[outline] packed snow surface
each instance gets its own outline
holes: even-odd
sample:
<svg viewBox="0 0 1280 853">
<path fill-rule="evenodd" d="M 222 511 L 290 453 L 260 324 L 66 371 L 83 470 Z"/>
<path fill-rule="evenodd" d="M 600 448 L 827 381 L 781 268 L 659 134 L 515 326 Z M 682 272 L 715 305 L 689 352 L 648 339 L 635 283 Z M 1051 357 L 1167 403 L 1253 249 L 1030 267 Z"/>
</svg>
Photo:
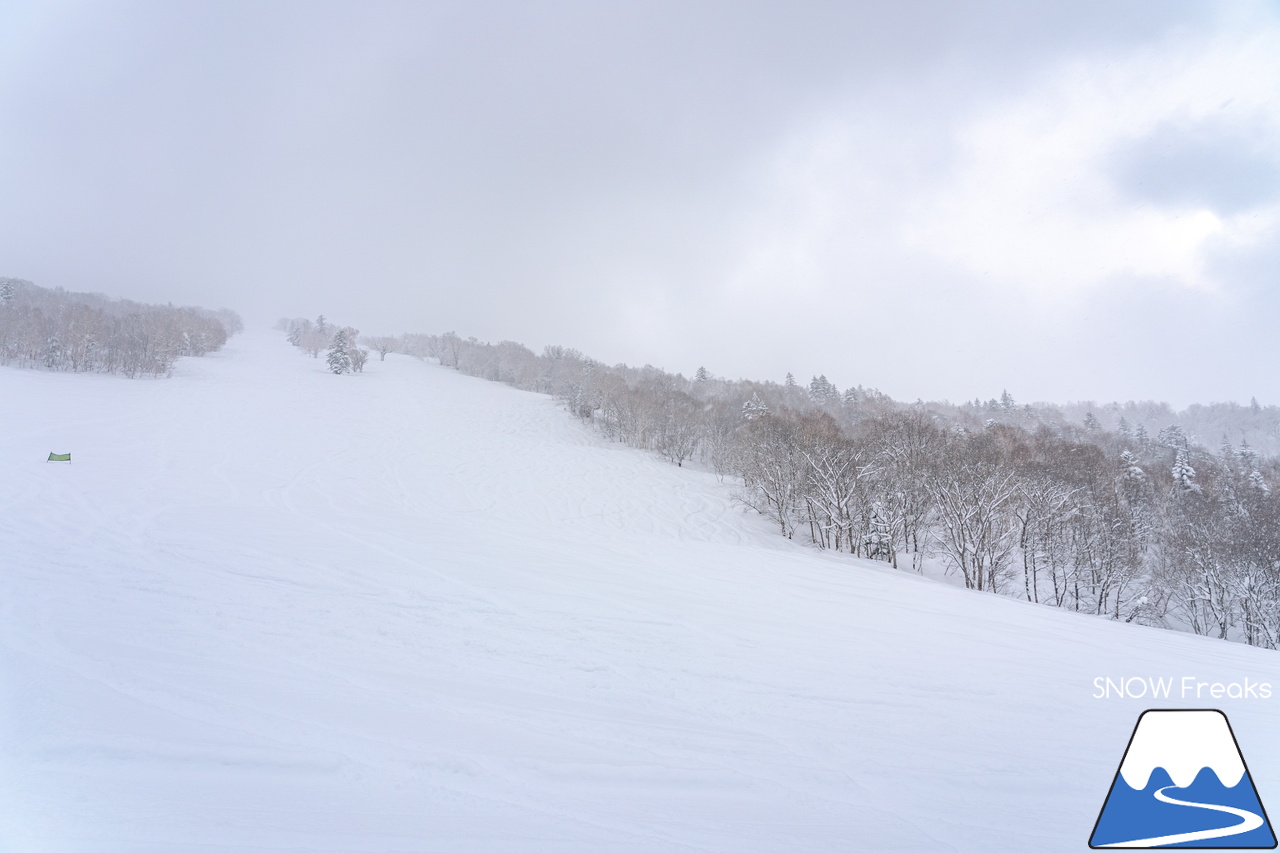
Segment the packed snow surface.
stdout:
<svg viewBox="0 0 1280 853">
<path fill-rule="evenodd" d="M 732 501 L 732 485 L 604 440 L 544 398 L 395 355 L 355 376 L 335 376 L 273 334 L 241 336 L 214 357 L 182 360 L 173 379 L 148 381 L 0 368 L 0 849 L 14 853 L 190 851 L 1071 851 L 1083 850 L 1144 700 L 1093 699 L 1095 677 L 1164 676 L 1278 681 L 1275 653 L 977 594 L 790 542 Z M 1276 700 L 1223 700 L 1263 800 L 1280 796 Z M 45 463 L 49 451 L 74 453 L 72 465 Z"/>
</svg>

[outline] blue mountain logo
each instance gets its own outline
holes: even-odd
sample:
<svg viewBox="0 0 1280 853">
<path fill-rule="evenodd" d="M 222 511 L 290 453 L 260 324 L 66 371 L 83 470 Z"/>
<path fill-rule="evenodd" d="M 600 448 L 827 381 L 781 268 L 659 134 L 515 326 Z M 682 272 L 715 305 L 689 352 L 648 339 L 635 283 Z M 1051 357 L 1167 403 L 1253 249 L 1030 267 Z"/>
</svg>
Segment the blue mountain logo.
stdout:
<svg viewBox="0 0 1280 853">
<path fill-rule="evenodd" d="M 1147 710 L 1139 718 L 1091 836 L 1089 847 L 1141 849 L 1170 848 L 1274 849 L 1278 844 L 1225 714 L 1217 710 Z"/>
</svg>

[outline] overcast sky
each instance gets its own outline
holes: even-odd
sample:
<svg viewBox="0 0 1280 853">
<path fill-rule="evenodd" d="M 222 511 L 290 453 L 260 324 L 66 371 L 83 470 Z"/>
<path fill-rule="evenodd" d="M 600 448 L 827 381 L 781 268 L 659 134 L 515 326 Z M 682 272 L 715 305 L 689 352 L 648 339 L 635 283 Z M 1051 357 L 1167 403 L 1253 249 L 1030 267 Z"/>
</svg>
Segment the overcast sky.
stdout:
<svg viewBox="0 0 1280 853">
<path fill-rule="evenodd" d="M 1019 400 L 1280 401 L 1280 6 L 1274 3 L 1076 2 L 621 3 L 65 3 L 0 1 L 0 275 L 142 300 L 234 307 L 253 325 L 322 312 L 367 334 L 419 331 L 572 346 L 600 359 L 760 380 L 825 373 L 837 386 L 875 386 L 899 399 L 988 399 L 1006 388 Z"/>
</svg>

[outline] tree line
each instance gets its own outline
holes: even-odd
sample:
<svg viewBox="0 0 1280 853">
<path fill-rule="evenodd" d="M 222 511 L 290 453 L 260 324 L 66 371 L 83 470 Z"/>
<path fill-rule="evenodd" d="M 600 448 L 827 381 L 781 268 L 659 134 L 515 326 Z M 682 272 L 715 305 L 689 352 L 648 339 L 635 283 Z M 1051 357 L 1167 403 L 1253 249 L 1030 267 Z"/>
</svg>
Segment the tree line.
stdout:
<svg viewBox="0 0 1280 853">
<path fill-rule="evenodd" d="M 219 350 L 230 336 L 243 330 L 240 318 L 234 311 L 146 304 L 110 298 L 104 295 L 43 288 L 21 279 L 0 278 L 0 365 L 64 371 L 121 374 L 130 378 L 168 375 L 179 357 L 204 355 Z"/>
<path fill-rule="evenodd" d="M 1270 488 L 1280 475 L 1280 461 L 1225 438 L 1212 450 L 1199 444 L 1174 422 L 1151 434 L 1144 425 L 1107 428 L 1097 416 L 1075 424 L 1016 402 L 1007 394 L 989 404 L 899 403 L 874 390 L 852 388 L 842 392 L 821 375 L 803 387 L 789 375 L 784 383 L 718 379 L 701 367 L 693 379 L 651 367 L 607 366 L 571 349 L 549 345 L 540 355 L 515 342 L 485 343 L 451 333 L 379 339 L 388 351 L 432 359 L 462 372 L 553 396 L 577 417 L 612 439 L 659 453 L 678 466 L 695 459 L 736 484 L 739 499 L 772 521 L 780 535 L 918 572 L 932 558 L 971 588 L 1104 617 L 1180 629 L 1275 649 L 1280 641 L 1280 504 Z"/>
<path fill-rule="evenodd" d="M 1258 452 L 1267 456 L 1280 456 L 1280 406 L 1262 405 L 1254 397 L 1246 404 L 1223 402 L 1192 404 L 1181 410 L 1176 410 L 1166 402 L 1146 401 L 1113 402 L 1102 404 L 1088 401 L 1063 404 L 1040 403 L 1009 406 L 1007 392 L 1000 399 L 974 400 L 962 405 L 974 415 L 986 419 L 1023 425 L 1045 423 L 1058 427 L 1077 425 L 1087 428 L 1099 427 L 1138 439 L 1145 435 L 1152 436 L 1170 426 L 1178 426 L 1188 435 L 1205 437 L 1215 444 L 1224 433 L 1237 443 L 1247 442 Z"/>
</svg>

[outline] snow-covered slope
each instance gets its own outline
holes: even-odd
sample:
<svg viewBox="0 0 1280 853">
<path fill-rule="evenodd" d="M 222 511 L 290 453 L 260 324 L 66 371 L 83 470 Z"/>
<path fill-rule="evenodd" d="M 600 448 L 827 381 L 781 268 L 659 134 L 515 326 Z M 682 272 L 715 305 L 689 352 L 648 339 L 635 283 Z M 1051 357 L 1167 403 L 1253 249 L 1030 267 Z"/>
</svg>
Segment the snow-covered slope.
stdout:
<svg viewBox="0 0 1280 853">
<path fill-rule="evenodd" d="M 334 377 L 273 335 L 239 337 L 215 357 L 184 361 L 166 382 L 0 369 L 0 849 L 17 853 L 181 851 L 1046 851 L 1083 849 L 1143 701 L 1094 699 L 1093 678 L 1152 675 L 1276 681 L 1274 652 L 1082 617 L 954 588 L 789 543 L 731 503 L 727 484 L 600 439 L 543 398 L 393 355 L 357 377 Z M 1230 716 L 1263 800 L 1280 795 L 1279 700 L 1220 700 Z M 73 465 L 45 464 L 49 451 L 73 451 Z M 1205 698 L 1155 706 L 1206 707 Z"/>
</svg>

